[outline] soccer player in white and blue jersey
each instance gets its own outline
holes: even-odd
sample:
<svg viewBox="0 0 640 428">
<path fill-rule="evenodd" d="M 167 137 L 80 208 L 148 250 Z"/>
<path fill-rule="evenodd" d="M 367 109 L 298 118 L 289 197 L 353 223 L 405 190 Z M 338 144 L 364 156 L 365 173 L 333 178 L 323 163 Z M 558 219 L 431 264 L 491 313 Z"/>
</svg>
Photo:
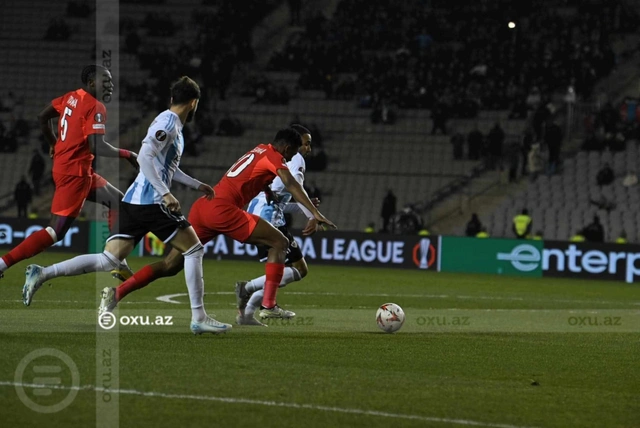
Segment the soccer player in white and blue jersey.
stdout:
<svg viewBox="0 0 640 428">
<path fill-rule="evenodd" d="M 204 252 L 203 247 L 192 227 L 181 213 L 179 203 L 169 190 L 173 180 L 203 192 L 210 200 L 215 193 L 211 187 L 183 173 L 178 167 L 184 147 L 182 131 L 183 124 L 191 120 L 196 112 L 201 92 L 196 82 L 185 76 L 171 85 L 171 105 L 169 109 L 159 114 L 150 126 L 137 158 L 140 172 L 125 194 L 120 204 L 120 213 L 115 231 L 107 240 L 104 252 L 100 254 L 84 255 L 43 269 L 29 284 L 25 284 L 31 298 L 44 281 L 59 276 L 70 276 L 99 271 L 108 271 L 118 266 L 148 232 L 152 232 L 165 243 L 169 243 L 183 254 L 185 276 L 191 302 L 192 314 L 191 330 L 197 335 L 204 332 L 221 333 L 230 329 L 231 325 L 219 322 L 207 316 L 203 303 L 204 290 L 202 260 Z M 112 310 L 118 300 L 115 289 L 107 287 L 102 292 L 102 300 L 99 313 Z M 151 268 L 147 267 L 133 275 L 140 277 L 153 275 Z"/>
<path fill-rule="evenodd" d="M 284 215 L 286 213 L 302 212 L 308 219 L 307 225 L 303 231 L 303 235 L 310 235 L 316 231 L 318 223 L 313 214 L 299 203 L 291 202 L 292 196 L 286 189 L 281 179 L 276 177 L 270 187 L 270 193 L 262 192 L 248 204 L 247 212 L 257 215 L 266 220 L 281 231 L 289 239 L 290 245 L 287 252 L 286 265 L 283 276 L 279 286 L 283 287 L 291 282 L 298 281 L 305 277 L 308 272 L 308 267 L 300 249 L 287 227 Z M 237 324 L 244 325 L 265 325 L 254 318 L 255 311 L 260 307 L 264 293 L 264 287 L 267 276 L 262 276 L 249 281 L 240 281 L 236 283 L 235 288 L 239 313 L 236 319 Z M 299 183 L 303 186 L 306 167 L 305 158 L 311 151 L 312 137 L 308 129 L 300 125 L 291 125 L 302 137 L 302 144 L 298 152 L 287 164 L 290 172 Z M 266 255 L 267 248 L 260 248 L 261 258 Z M 291 311 L 286 311 L 289 318 L 294 317 L 295 313 Z M 315 205 L 319 204 L 319 200 L 312 200 Z"/>
</svg>

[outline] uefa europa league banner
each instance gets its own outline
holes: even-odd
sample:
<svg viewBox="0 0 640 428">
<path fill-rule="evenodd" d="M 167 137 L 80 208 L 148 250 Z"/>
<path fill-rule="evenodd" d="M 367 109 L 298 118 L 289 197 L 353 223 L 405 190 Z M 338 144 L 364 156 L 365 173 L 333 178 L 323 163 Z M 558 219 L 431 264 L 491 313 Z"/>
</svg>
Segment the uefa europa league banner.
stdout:
<svg viewBox="0 0 640 428">
<path fill-rule="evenodd" d="M 393 267 L 437 271 L 439 259 L 439 236 L 404 236 L 384 234 L 372 234 L 357 232 L 319 232 L 310 237 L 303 237 L 297 230 L 294 236 L 296 241 L 307 261 L 313 264 L 324 264 L 364 266 Z M 205 258 L 237 260 L 258 260 L 258 249 L 254 246 L 237 242 L 221 235 L 205 245 Z M 165 245 L 151 234 L 146 236 L 142 245 L 143 255 L 163 256 L 166 252 Z"/>
<path fill-rule="evenodd" d="M 7 251 L 21 243 L 25 239 L 32 234 L 48 226 L 50 219 L 0 218 L 0 249 Z M 52 246 L 48 251 L 62 251 L 80 253 L 86 253 L 89 236 L 89 222 L 83 221 L 75 221 L 68 231 L 63 239 Z"/>
</svg>

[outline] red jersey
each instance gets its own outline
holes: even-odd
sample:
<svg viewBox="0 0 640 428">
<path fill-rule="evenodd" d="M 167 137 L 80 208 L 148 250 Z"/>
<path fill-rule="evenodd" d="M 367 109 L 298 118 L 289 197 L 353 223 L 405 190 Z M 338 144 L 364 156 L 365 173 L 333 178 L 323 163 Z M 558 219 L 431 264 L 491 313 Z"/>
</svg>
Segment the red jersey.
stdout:
<svg viewBox="0 0 640 428">
<path fill-rule="evenodd" d="M 105 134 L 106 107 L 83 89 L 79 89 L 52 100 L 51 105 L 59 112 L 60 116 L 58 123 L 58 136 L 55 147 L 52 171 L 61 174 L 75 176 L 86 176 L 92 173 L 91 166 L 94 156 L 91 152 L 87 137 L 92 134 Z"/>
<path fill-rule="evenodd" d="M 243 208 L 247 203 L 261 192 L 265 186 L 269 184 L 277 175 L 277 170 L 282 169 L 288 169 L 286 161 L 282 155 L 274 149 L 272 145 L 261 144 L 256 147 L 238 159 L 214 188 L 215 192 L 215 199 L 223 199 L 231 202 L 239 208 Z"/>
</svg>

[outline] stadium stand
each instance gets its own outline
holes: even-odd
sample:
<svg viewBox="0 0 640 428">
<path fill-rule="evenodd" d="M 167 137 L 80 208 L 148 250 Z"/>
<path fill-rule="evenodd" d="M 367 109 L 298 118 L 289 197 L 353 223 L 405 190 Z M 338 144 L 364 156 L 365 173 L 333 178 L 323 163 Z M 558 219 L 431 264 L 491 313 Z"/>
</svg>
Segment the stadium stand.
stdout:
<svg viewBox="0 0 640 428">
<path fill-rule="evenodd" d="M 370 3 L 363 0 L 341 0 L 333 17 L 314 12 L 301 27 L 293 30 L 283 49 L 274 54 L 266 70 L 252 70 L 255 53 L 247 43 L 251 29 L 280 2 L 169 0 L 153 3 L 154 14 L 149 13 L 149 2 L 122 1 L 120 7 L 120 90 L 121 146 L 135 148 L 152 116 L 167 103 L 164 95 L 168 82 L 183 72 L 202 80 L 204 89 L 196 131 L 200 136 L 197 154 L 185 154 L 181 165 L 194 176 L 214 183 L 243 152 L 271 138 L 277 129 L 294 122 L 311 125 L 323 135 L 321 149 L 327 156 L 326 168 L 309 168 L 307 180 L 323 191 L 323 211 L 345 230 L 360 230 L 369 222 L 378 220 L 382 198 L 390 187 L 398 197 L 398 206 L 424 203 L 456 189 L 453 183 L 472 179 L 485 164 L 486 153 L 478 160 L 454 159 L 451 134 L 458 131 L 466 136 L 476 123 L 484 136 L 497 121 L 506 132 L 505 147 L 519 143 L 533 113 L 525 104 L 537 93 L 543 98 L 573 83 L 579 95 L 588 96 L 595 82 L 613 68 L 612 34 L 627 31 L 632 19 L 621 11 L 621 2 L 608 2 L 604 9 L 573 0 L 533 2 L 527 10 L 510 7 L 509 1 L 481 1 L 460 11 L 443 0 Z M 38 131 L 33 119 L 44 103 L 78 84 L 78 69 L 92 59 L 96 17 L 64 16 L 63 9 L 43 0 L 35 0 L 42 13 L 34 17 L 30 6 L 19 2 L 8 5 L 0 20 L 0 44 L 12 63 L 0 69 L 0 79 L 24 99 L 24 114 L 35 130 L 14 155 L 1 156 L 3 188 L 11 190 L 25 170 L 7 167 L 17 162 L 24 163 L 37 143 Z M 215 123 L 227 113 L 242 124 L 243 135 L 231 137 L 203 131 L 204 117 Z M 449 104 L 448 135 L 430 135 L 433 123 L 430 110 L 437 103 Z M 52 18 L 64 18 L 72 31 L 68 41 L 43 41 L 44 32 Z M 372 123 L 372 108 L 387 103 L 394 116 L 393 123 Z M 505 230 L 503 211 L 488 222 L 494 236 Z M 243 19 L 253 6 L 261 7 L 242 30 L 230 24 Z M 187 208 L 198 195 L 181 189 L 177 196 Z M 538 193 L 529 190 L 516 200 L 540 202 Z M 120 188 L 126 188 L 131 177 L 129 173 L 120 175 Z M 548 226 L 550 233 L 560 236 L 564 226 Z M 548 218 L 564 219 L 557 208 Z M 514 30 L 505 25 L 510 19 L 518 23 Z M 277 95 L 273 99 L 263 96 L 271 90 Z M 543 186 L 547 178 L 542 175 L 536 185 Z M 524 115 L 513 114 L 524 105 Z M 168 24 L 159 31 L 159 19 Z M 572 167 L 566 162 L 565 176 Z"/>
</svg>

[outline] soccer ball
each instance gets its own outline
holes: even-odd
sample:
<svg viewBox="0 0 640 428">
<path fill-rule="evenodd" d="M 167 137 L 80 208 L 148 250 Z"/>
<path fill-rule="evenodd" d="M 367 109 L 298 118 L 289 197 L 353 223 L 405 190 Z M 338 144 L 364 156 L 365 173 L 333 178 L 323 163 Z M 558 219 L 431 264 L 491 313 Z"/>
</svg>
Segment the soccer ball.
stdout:
<svg viewBox="0 0 640 428">
<path fill-rule="evenodd" d="M 405 322 L 405 314 L 401 307 L 394 303 L 385 303 L 378 308 L 376 316 L 376 321 L 379 328 L 385 332 L 389 333 L 393 333 L 399 330 Z"/>
</svg>

